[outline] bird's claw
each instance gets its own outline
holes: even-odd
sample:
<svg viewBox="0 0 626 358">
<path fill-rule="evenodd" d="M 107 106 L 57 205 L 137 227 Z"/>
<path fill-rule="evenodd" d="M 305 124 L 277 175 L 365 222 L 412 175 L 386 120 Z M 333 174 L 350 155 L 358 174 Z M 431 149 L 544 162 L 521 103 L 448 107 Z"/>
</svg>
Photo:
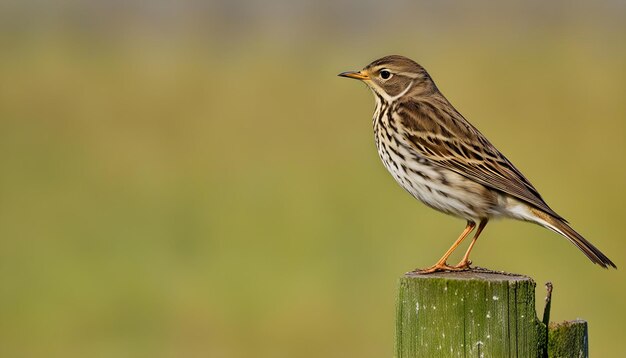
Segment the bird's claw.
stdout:
<svg viewBox="0 0 626 358">
<path fill-rule="evenodd" d="M 457 271 L 460 270 L 470 270 L 471 268 L 472 261 L 470 260 L 463 260 L 458 264 L 454 266 L 453 266 Z"/>
<path fill-rule="evenodd" d="M 409 273 L 422 274 L 428 274 L 436 272 L 444 272 L 465 271 L 470 269 L 471 261 L 467 260 L 469 261 L 462 262 L 455 266 L 450 266 L 446 263 L 438 263 L 430 267 L 423 269 L 415 269 Z"/>
</svg>

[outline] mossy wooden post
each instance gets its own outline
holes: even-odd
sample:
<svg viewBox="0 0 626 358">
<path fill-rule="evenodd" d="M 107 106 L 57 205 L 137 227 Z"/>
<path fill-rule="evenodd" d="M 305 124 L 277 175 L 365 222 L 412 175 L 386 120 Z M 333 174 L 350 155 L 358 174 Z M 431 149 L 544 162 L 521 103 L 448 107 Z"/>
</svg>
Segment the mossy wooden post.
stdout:
<svg viewBox="0 0 626 358">
<path fill-rule="evenodd" d="M 490 272 L 469 271 L 454 273 L 450 272 L 425 275 L 407 274 L 401 278 L 397 307 L 396 358 L 430 357 L 544 357 L 547 344 L 547 328 L 537 317 L 535 310 L 535 283 L 530 277 Z"/>
<path fill-rule="evenodd" d="M 582 320 L 569 321 L 557 324 L 549 323 L 552 283 L 545 284 L 548 289 L 545 308 L 542 321 L 538 320 L 535 310 L 535 282 L 529 277 L 478 269 L 473 271 L 437 273 L 425 275 L 407 274 L 401 278 L 397 305 L 396 332 L 396 358 L 432 357 L 530 357 L 547 358 L 567 357 L 588 358 L 588 336 L 587 323 Z"/>
<path fill-rule="evenodd" d="M 579 357 L 584 358 L 588 358 L 588 339 L 587 322 L 582 320 L 576 320 L 559 323 L 549 323 L 548 357 L 553 358 Z"/>
</svg>

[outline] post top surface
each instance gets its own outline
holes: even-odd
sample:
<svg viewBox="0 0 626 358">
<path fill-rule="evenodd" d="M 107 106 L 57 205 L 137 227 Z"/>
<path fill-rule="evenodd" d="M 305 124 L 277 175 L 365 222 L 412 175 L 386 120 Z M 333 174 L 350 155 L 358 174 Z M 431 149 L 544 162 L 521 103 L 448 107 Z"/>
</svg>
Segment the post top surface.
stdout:
<svg viewBox="0 0 626 358">
<path fill-rule="evenodd" d="M 414 279 L 421 279 L 436 278 L 456 280 L 471 280 L 494 281 L 523 281 L 532 280 L 530 277 L 519 274 L 503 272 L 504 271 L 495 271 L 478 267 L 465 271 L 460 271 L 438 272 L 427 274 L 422 274 L 414 272 L 409 272 L 403 275 L 403 278 Z"/>
</svg>

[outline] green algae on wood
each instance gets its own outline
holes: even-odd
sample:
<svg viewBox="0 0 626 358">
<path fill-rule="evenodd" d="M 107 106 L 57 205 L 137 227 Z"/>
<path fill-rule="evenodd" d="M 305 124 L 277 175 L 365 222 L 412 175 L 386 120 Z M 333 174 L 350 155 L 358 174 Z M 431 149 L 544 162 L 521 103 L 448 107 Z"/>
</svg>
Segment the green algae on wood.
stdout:
<svg viewBox="0 0 626 358">
<path fill-rule="evenodd" d="M 408 274 L 401 277 L 397 307 L 396 330 L 396 358 L 431 357 L 537 357 L 542 355 L 546 342 L 546 326 L 537 319 L 535 309 L 535 283 L 530 277 L 492 272 L 483 269 L 463 272 L 447 272 L 424 275 Z"/>
<path fill-rule="evenodd" d="M 588 333 L 587 322 L 582 320 L 575 320 L 558 323 L 550 323 L 548 337 L 548 356 L 551 358 L 567 358 L 571 357 L 580 358 L 588 358 Z"/>
</svg>

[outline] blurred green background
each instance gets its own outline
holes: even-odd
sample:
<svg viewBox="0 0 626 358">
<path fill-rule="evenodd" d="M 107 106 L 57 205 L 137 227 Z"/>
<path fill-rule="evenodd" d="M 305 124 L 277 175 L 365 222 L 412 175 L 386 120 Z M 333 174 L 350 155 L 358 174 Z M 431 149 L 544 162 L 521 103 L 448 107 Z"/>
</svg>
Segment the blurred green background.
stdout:
<svg viewBox="0 0 626 358">
<path fill-rule="evenodd" d="M 359 69 L 380 56 L 395 53 L 413 57 L 427 68 L 448 99 L 529 177 L 550 205 L 617 263 L 619 271 L 605 271 L 593 265 L 567 240 L 538 226 L 506 220 L 490 224 L 472 256 L 477 265 L 530 275 L 538 282 L 537 305 L 542 310 L 545 281 L 554 282 L 553 321 L 582 317 L 589 321 L 591 356 L 625 357 L 626 242 L 623 229 L 626 173 L 626 3 L 618 1 L 574 3 L 564 1 L 466 2 L 239 1 L 187 2 L 150 1 L 68 1 L 3 1 L 0 15 L 0 357 L 389 357 L 393 355 L 394 311 L 397 278 L 406 271 L 434 263 L 464 228 L 464 221 L 442 215 L 416 202 L 395 183 L 378 161 L 370 123 L 375 101 L 363 85 L 335 76 L 342 71 Z"/>
</svg>

